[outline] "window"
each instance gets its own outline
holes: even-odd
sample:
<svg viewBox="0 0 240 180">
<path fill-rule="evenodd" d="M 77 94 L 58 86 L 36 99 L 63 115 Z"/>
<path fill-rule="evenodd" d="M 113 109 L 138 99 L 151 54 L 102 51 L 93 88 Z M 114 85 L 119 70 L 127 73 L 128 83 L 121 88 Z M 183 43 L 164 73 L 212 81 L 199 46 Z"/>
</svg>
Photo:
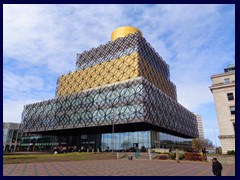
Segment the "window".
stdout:
<svg viewBox="0 0 240 180">
<path fill-rule="evenodd" d="M 224 84 L 230 84 L 230 78 L 226 78 L 225 80 L 224 78 Z"/>
<path fill-rule="evenodd" d="M 227 96 L 229 101 L 234 100 L 234 98 L 233 93 L 227 93 Z"/>
<path fill-rule="evenodd" d="M 235 122 L 233 122 L 233 123 L 234 133 L 235 131 Z"/>
<path fill-rule="evenodd" d="M 235 106 L 230 106 L 230 109 L 231 115 L 235 115 Z"/>
</svg>

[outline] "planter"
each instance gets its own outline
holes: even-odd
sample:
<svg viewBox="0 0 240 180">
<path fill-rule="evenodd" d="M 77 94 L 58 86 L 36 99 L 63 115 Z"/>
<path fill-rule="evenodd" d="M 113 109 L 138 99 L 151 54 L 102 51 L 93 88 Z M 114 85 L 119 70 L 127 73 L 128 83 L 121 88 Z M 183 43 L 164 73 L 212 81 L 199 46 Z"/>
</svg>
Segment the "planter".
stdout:
<svg viewBox="0 0 240 180">
<path fill-rule="evenodd" d="M 160 154 L 159 157 L 160 160 L 164 160 L 169 159 L 169 155 L 167 154 Z"/>
<path fill-rule="evenodd" d="M 185 153 L 184 156 L 186 160 L 201 161 L 203 160 L 203 156 L 199 153 Z"/>
</svg>

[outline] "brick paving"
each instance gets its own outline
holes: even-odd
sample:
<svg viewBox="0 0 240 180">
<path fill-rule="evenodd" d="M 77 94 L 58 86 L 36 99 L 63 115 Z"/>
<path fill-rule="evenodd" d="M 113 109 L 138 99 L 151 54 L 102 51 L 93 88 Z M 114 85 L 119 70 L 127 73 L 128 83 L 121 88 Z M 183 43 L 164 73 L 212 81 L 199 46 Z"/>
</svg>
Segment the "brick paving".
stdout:
<svg viewBox="0 0 240 180">
<path fill-rule="evenodd" d="M 148 160 L 130 160 L 123 159 L 119 160 L 102 160 L 80 161 L 57 162 L 37 163 L 15 164 L 5 164 L 3 167 L 3 175 L 6 176 L 213 176 L 211 169 L 211 163 L 207 162 L 196 162 L 182 161 L 178 163 L 174 161 Z M 222 176 L 235 176 L 235 165 L 229 164 L 223 164 Z"/>
</svg>

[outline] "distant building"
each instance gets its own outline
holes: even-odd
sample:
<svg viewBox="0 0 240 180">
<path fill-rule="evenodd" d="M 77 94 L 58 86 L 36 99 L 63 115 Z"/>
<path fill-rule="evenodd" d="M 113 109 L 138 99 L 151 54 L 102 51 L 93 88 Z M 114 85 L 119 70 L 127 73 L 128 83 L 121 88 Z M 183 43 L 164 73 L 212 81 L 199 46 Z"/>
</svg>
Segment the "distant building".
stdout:
<svg viewBox="0 0 240 180">
<path fill-rule="evenodd" d="M 21 134 L 18 129 L 19 129 L 19 123 L 3 122 L 3 151 L 13 152 L 14 151 L 18 151 L 20 147 L 20 144 Z"/>
<path fill-rule="evenodd" d="M 204 139 L 204 134 L 203 130 L 202 119 L 201 115 L 196 115 L 197 122 L 198 128 L 199 137 L 200 139 Z"/>
<path fill-rule="evenodd" d="M 231 64 L 231 65 L 224 69 L 224 73 L 212 75 L 211 78 L 213 83 L 210 87 L 211 92 L 213 93 L 215 104 L 217 115 L 220 132 L 220 136 L 219 137 L 222 149 L 222 153 L 225 154 L 229 151 L 231 150 L 235 150 L 235 64 Z"/>
</svg>

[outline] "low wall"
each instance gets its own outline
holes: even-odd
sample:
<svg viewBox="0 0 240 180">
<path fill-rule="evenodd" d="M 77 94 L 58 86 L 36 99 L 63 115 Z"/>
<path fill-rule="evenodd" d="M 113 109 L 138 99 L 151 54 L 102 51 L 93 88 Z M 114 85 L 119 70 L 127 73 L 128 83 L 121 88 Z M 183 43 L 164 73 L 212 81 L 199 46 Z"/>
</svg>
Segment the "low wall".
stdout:
<svg viewBox="0 0 240 180">
<path fill-rule="evenodd" d="M 169 149 L 163 148 L 155 148 L 151 149 L 153 150 L 157 153 L 169 153 Z M 184 154 L 184 151 L 183 150 L 179 150 L 179 154 Z M 176 149 L 175 149 L 171 151 L 173 152 L 171 153 L 176 153 Z"/>
<path fill-rule="evenodd" d="M 207 161 L 212 162 L 213 157 L 214 158 L 217 158 L 220 163 L 225 164 L 235 164 L 235 155 L 207 155 Z"/>
</svg>

